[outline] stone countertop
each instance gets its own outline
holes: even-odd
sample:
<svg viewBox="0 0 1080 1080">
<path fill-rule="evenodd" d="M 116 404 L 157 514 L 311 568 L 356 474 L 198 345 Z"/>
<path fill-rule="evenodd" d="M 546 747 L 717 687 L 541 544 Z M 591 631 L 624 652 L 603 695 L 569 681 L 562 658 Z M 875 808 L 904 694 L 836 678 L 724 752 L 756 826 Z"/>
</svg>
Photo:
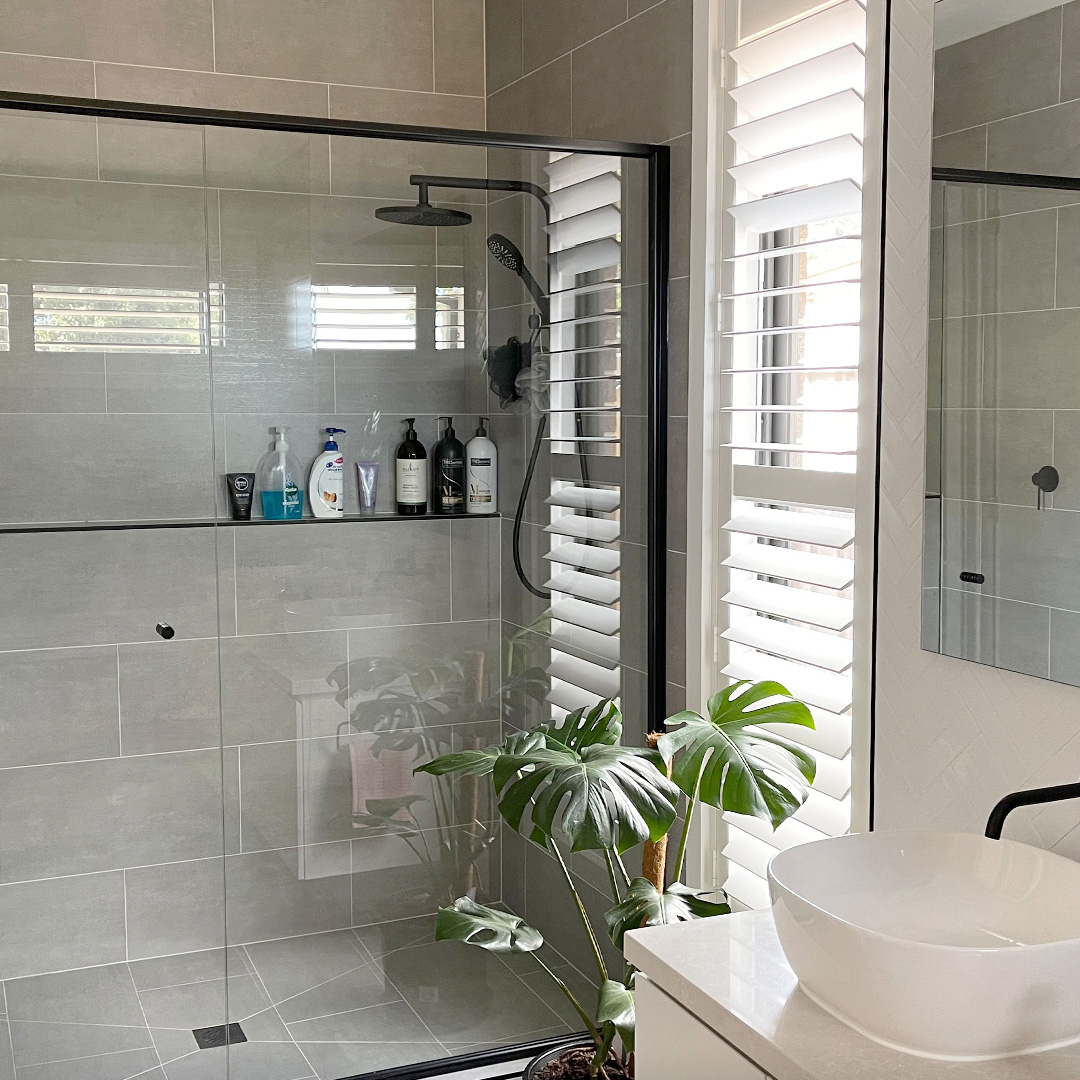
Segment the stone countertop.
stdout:
<svg viewBox="0 0 1080 1080">
<path fill-rule="evenodd" d="M 1080 1044 L 1042 1053 L 993 1061 L 969 1062 L 936 1061 L 894 1051 L 869 1040 L 821 1009 L 801 992 L 777 940 L 771 911 L 747 912 L 667 926 L 651 927 L 626 934 L 626 958 L 667 994 L 777 1080 L 890 1080 L 895 1077 L 911 1080 L 1074 1080 L 1080 1077 Z"/>
</svg>

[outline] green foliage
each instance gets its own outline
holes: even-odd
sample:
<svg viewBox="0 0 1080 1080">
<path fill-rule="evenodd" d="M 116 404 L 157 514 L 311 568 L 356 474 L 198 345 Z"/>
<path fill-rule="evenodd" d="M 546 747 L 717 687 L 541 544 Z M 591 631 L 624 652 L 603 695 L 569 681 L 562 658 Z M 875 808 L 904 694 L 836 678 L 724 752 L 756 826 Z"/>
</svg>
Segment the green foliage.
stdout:
<svg viewBox="0 0 1080 1080">
<path fill-rule="evenodd" d="M 624 899 L 604 915 L 612 941 L 621 950 L 625 932 L 645 926 L 662 925 L 725 914 L 731 912 L 727 902 L 710 901 L 705 897 L 718 895 L 716 890 L 693 890 L 679 882 L 671 883 L 662 894 L 652 882 L 641 876 L 633 880 L 624 895 Z"/>
<path fill-rule="evenodd" d="M 623 983 L 609 979 L 602 983 L 599 990 L 596 1017 L 600 1023 L 613 1025 L 622 1041 L 624 1052 L 628 1054 L 633 1052 L 635 1020 L 635 999 L 633 989 Z"/>
<path fill-rule="evenodd" d="M 660 737 L 658 747 L 665 760 L 672 762 L 674 783 L 689 797 L 726 812 L 749 815 L 770 822 L 775 829 L 800 808 L 808 796 L 816 768 L 815 760 L 805 749 L 785 737 L 759 727 L 763 724 L 791 724 L 814 728 L 813 719 L 806 705 L 794 699 L 780 683 L 765 681 L 755 684 L 742 680 L 712 696 L 708 702 L 708 719 L 693 711 L 680 712 L 667 719 L 667 726 L 682 725 Z"/>
<path fill-rule="evenodd" d="M 440 908 L 437 914 L 435 940 L 454 940 L 476 945 L 496 953 L 517 953 L 537 951 L 543 944 L 543 938 L 540 932 L 529 926 L 520 918 L 510 913 L 475 903 L 467 897 L 457 899 L 452 906 Z"/>
</svg>

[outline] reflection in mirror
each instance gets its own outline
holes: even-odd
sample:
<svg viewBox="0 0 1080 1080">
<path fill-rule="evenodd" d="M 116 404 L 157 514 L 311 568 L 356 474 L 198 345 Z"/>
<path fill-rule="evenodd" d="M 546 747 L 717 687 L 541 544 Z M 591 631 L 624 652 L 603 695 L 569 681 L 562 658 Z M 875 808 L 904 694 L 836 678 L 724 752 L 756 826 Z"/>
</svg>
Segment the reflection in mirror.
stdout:
<svg viewBox="0 0 1080 1080">
<path fill-rule="evenodd" d="M 1077 369 L 1080 312 L 1080 149 L 1074 136 L 1076 107 L 1080 106 L 1080 5 L 1004 0 L 941 0 L 937 5 L 930 297 L 928 416 L 922 646 L 927 650 L 1080 686 L 1080 386 Z"/>
</svg>

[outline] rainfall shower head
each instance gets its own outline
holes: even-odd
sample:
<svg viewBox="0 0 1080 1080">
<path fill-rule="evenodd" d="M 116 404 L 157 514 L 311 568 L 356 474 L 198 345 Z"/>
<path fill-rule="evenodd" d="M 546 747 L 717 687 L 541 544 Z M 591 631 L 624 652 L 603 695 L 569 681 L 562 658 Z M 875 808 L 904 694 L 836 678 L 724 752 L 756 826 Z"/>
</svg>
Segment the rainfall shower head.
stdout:
<svg viewBox="0 0 1080 1080">
<path fill-rule="evenodd" d="M 416 205 L 406 206 L 393 206 L 381 207 L 375 210 L 375 215 L 379 220 L 400 224 L 433 227 L 443 227 L 462 226 L 471 223 L 473 217 L 467 212 L 432 205 L 423 198 Z"/>
</svg>

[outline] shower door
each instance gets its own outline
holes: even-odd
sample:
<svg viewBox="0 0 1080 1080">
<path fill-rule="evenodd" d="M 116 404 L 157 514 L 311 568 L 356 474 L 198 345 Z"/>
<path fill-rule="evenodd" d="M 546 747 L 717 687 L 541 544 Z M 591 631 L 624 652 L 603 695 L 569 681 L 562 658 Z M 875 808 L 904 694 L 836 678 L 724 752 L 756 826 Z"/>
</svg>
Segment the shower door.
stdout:
<svg viewBox="0 0 1080 1080">
<path fill-rule="evenodd" d="M 7 110 L 0 114 L 0 438 L 10 485 L 0 536 L 5 601 L 0 622 L 0 1080 L 333 1080 L 568 1035 L 580 1021 L 533 961 L 433 939 L 435 910 L 461 896 L 513 908 L 544 932 L 546 959 L 586 1002 L 595 1000 L 596 967 L 554 859 L 502 824 L 485 779 L 452 783 L 413 770 L 438 754 L 498 743 L 507 733 L 613 696 L 625 710 L 624 740 L 640 746 L 663 701 L 662 508 L 645 481 L 656 480 L 658 309 L 646 155 L 538 149 Z M 394 453 L 410 417 L 430 453 L 450 417 L 466 443 L 486 418 L 500 457 L 494 515 L 404 517 L 395 511 Z M 304 507 L 301 520 L 267 519 L 257 487 L 277 429 L 284 429 Z M 344 472 L 341 520 L 314 519 L 306 479 L 331 429 L 338 429 Z M 584 901 L 597 918 L 611 902 L 605 865 L 596 852 L 569 859 Z M 247 473 L 256 487 L 250 520 L 235 520 L 226 481 Z M 507 378 L 490 352 L 525 342 L 533 362 Z M 378 214 L 388 206 L 414 207 L 425 176 L 438 215 Z M 361 507 L 357 462 L 376 478 L 373 506 Z"/>
<path fill-rule="evenodd" d="M 136 1075 L 162 1080 L 165 1061 L 174 1080 L 203 1052 L 225 1076 L 225 1049 L 199 1050 L 200 1041 L 223 1040 L 227 984 L 234 997 L 255 991 L 254 978 L 226 980 L 222 758 L 218 668 L 218 626 L 232 627 L 233 608 L 219 612 L 210 354 L 221 296 L 208 278 L 208 203 L 203 178 L 204 133 L 111 119 L 5 111 L 0 117 L 0 445 L 8 486 L 0 527 L 0 688 L 0 966 L 5 1014 L 0 1024 L 0 1076 L 117 1079 Z"/>
</svg>

